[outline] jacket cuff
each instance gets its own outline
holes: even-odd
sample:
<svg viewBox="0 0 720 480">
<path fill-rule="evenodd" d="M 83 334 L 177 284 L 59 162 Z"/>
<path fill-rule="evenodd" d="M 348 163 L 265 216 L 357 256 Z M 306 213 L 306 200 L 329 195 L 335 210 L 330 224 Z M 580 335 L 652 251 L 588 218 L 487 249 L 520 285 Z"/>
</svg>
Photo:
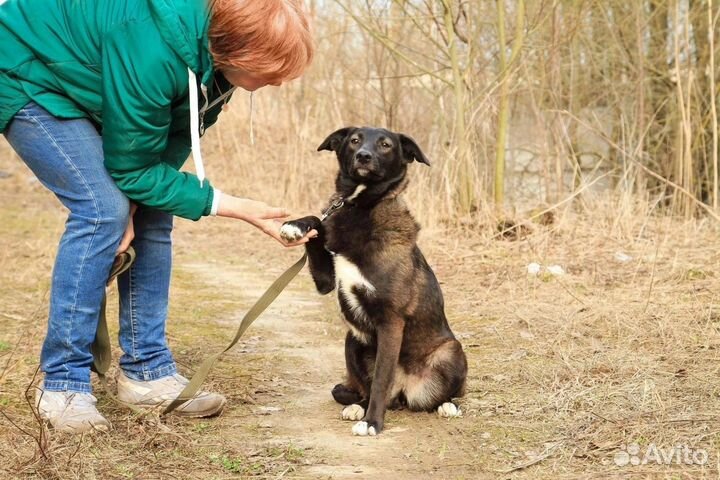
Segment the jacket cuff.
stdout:
<svg viewBox="0 0 720 480">
<path fill-rule="evenodd" d="M 211 209 L 209 215 L 212 216 L 216 216 L 219 207 L 220 199 L 222 195 L 222 192 L 218 189 L 213 189 L 213 198 L 211 204 Z"/>
<path fill-rule="evenodd" d="M 213 204 L 214 194 L 214 187 L 210 186 L 204 209 L 202 215 L 205 216 L 211 215 L 212 208 Z"/>
</svg>

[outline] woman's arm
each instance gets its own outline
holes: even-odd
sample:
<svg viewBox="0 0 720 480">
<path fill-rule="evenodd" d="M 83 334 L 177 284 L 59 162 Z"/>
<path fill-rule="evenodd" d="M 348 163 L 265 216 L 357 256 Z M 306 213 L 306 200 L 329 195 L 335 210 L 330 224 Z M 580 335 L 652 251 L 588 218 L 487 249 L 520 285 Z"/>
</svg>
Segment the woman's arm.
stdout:
<svg viewBox="0 0 720 480">
<path fill-rule="evenodd" d="M 259 229 L 266 234 L 275 239 L 283 245 L 289 247 L 301 245 L 307 242 L 318 235 L 317 230 L 311 230 L 305 236 L 299 240 L 294 242 L 288 242 L 282 239 L 279 231 L 284 219 L 288 218 L 289 214 L 284 208 L 272 207 L 263 202 L 254 200 L 236 197 L 215 190 L 215 194 L 219 196 L 216 215 L 220 216 L 239 219 L 243 220 Z"/>
</svg>

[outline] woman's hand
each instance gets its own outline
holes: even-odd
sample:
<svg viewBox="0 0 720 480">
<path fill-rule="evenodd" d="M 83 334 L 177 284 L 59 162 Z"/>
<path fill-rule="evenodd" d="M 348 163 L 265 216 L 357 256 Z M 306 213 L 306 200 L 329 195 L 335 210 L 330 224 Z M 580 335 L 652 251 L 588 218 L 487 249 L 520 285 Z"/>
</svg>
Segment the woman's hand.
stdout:
<svg viewBox="0 0 720 480">
<path fill-rule="evenodd" d="M 287 247 L 293 247 L 307 243 L 310 239 L 316 237 L 318 233 L 314 228 L 298 241 L 290 243 L 282 239 L 280 235 L 280 228 L 283 222 L 290 214 L 283 208 L 272 207 L 262 202 L 253 200 L 234 197 L 223 192 L 218 207 L 217 215 L 225 217 L 236 218 L 243 220 L 249 223 Z"/>
<path fill-rule="evenodd" d="M 130 213 L 127 227 L 116 253 L 116 255 L 123 253 L 128 249 L 131 243 L 134 238 L 134 227 L 133 218 L 135 213 L 137 209 L 137 204 L 130 202 Z"/>
</svg>

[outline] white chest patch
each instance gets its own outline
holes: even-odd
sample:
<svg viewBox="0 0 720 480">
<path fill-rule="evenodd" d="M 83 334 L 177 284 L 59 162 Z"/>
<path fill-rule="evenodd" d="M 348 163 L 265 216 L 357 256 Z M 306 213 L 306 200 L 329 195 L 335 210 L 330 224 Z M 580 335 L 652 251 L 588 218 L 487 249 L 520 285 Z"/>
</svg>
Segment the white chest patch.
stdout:
<svg viewBox="0 0 720 480">
<path fill-rule="evenodd" d="M 362 288 L 367 292 L 371 294 L 375 292 L 375 288 L 363 275 L 357 266 L 341 255 L 334 255 L 334 263 L 336 280 L 338 295 L 341 295 L 348 305 L 356 319 L 363 322 L 367 322 L 367 317 L 357 297 L 353 292 L 353 288 Z M 369 340 L 367 335 L 363 332 L 361 332 L 353 325 L 348 322 L 349 327 L 357 339 L 367 344 Z"/>
<path fill-rule="evenodd" d="M 364 191 L 367 187 L 365 184 L 359 184 L 356 188 L 352 195 L 346 198 L 346 201 L 351 201 L 355 199 L 358 195 Z"/>
</svg>

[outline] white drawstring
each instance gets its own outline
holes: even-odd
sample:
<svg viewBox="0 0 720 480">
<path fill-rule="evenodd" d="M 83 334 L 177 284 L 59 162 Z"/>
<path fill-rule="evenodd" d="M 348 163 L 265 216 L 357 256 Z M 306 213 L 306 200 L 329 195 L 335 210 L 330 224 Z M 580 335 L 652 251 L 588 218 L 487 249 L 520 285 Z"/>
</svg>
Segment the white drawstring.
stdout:
<svg viewBox="0 0 720 480">
<path fill-rule="evenodd" d="M 250 94 L 250 142 L 253 147 L 254 145 L 254 100 L 253 91 L 251 91 Z"/>
<path fill-rule="evenodd" d="M 199 178 L 201 187 L 205 178 L 205 174 L 200 147 L 199 122 L 198 89 L 197 91 L 196 75 L 192 70 L 188 68 L 189 76 L 189 89 L 190 111 L 190 124 L 191 142 L 193 159 L 197 177 Z"/>
</svg>

